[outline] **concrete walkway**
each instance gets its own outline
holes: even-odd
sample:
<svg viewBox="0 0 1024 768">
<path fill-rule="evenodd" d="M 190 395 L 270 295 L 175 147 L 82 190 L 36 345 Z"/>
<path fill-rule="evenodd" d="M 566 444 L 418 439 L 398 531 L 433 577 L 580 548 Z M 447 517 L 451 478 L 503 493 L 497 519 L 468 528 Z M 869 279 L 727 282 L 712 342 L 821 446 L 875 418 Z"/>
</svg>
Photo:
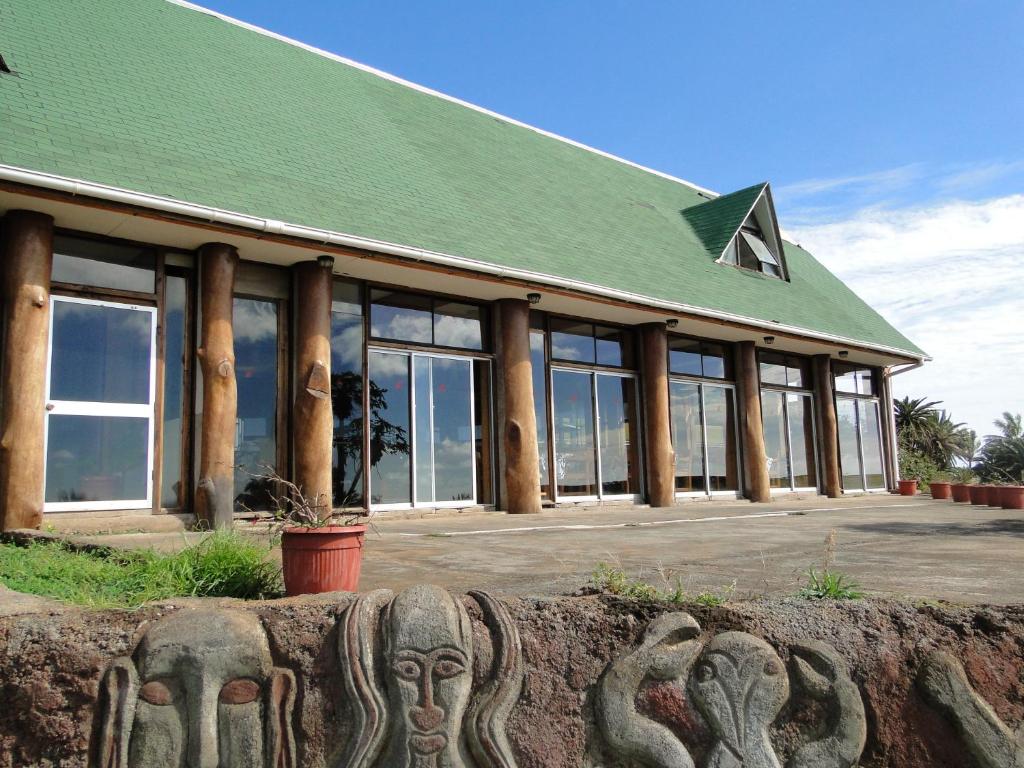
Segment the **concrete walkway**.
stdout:
<svg viewBox="0 0 1024 768">
<path fill-rule="evenodd" d="M 531 517 L 486 513 L 417 520 L 377 520 L 367 538 L 360 589 L 399 588 L 426 580 L 460 591 L 474 587 L 512 594 L 554 595 L 570 593 L 587 584 L 598 563 L 604 562 L 665 589 L 680 583 L 688 593 L 731 591 L 736 598 L 793 594 L 806 582 L 805 570 L 822 562 L 826 537 L 835 529 L 834 567 L 852 577 L 869 593 L 964 602 L 1024 603 L 1024 513 L 886 494 L 835 500 L 816 498 L 755 505 L 745 502 L 691 503 L 657 511 L 644 507 L 596 507 L 552 510 Z M 175 548 L 198 535 L 177 533 L 98 536 L 89 538 L 114 545 Z"/>
</svg>

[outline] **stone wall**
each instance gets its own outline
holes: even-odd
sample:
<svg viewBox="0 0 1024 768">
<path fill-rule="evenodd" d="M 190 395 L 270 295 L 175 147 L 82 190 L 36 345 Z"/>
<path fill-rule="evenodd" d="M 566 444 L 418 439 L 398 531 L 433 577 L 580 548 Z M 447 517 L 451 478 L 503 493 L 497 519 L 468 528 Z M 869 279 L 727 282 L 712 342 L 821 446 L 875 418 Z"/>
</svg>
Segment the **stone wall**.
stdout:
<svg viewBox="0 0 1024 768">
<path fill-rule="evenodd" d="M 261 603 L 186 601 L 156 605 L 137 611 L 86 611 L 16 600 L 0 591 L 0 766 L 354 766 L 473 767 L 623 766 L 744 768 L 878 766 L 945 768 L 1024 766 L 1024 746 L 1015 730 L 1024 720 L 1024 608 L 971 608 L 870 601 L 822 603 L 795 600 L 741 603 L 716 608 L 643 605 L 608 597 L 498 600 L 480 592 L 458 597 L 425 585 L 399 593 L 338 594 Z"/>
</svg>

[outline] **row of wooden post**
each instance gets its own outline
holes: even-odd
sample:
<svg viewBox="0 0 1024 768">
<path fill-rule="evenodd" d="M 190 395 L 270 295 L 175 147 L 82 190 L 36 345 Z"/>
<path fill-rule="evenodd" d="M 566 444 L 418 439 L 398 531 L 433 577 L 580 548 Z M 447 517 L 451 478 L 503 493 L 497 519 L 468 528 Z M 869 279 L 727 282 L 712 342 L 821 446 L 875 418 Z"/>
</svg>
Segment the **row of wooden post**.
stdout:
<svg viewBox="0 0 1024 768">
<path fill-rule="evenodd" d="M 0 510 L 3 530 L 38 527 L 42 521 L 43 498 L 45 374 L 48 350 L 49 297 L 53 228 L 52 217 L 29 211 L 10 211 L 4 216 L 2 230 L 3 372 L 0 384 Z M 237 404 L 232 314 L 237 251 L 231 244 L 211 243 L 199 248 L 200 339 L 197 352 L 203 379 L 203 403 L 200 458 L 196 490 L 197 518 L 219 528 L 231 524 L 234 502 L 234 447 Z M 295 400 L 293 414 L 294 481 L 307 500 L 324 511 L 330 509 L 333 442 L 330 360 L 331 268 L 311 260 L 296 265 Z M 499 474 L 502 508 L 515 513 L 537 513 L 541 507 L 537 433 L 529 339 L 529 304 L 526 300 L 506 299 L 496 302 L 497 419 L 500 426 Z M 641 373 L 648 498 L 652 506 L 669 506 L 675 502 L 674 460 L 670 424 L 667 332 L 663 323 L 641 325 Z M 770 501 L 770 486 L 762 427 L 757 357 L 753 341 L 736 344 L 736 376 L 746 496 L 753 501 Z M 814 357 L 815 403 L 825 493 L 831 497 L 840 495 L 837 430 L 828 354 Z"/>
</svg>

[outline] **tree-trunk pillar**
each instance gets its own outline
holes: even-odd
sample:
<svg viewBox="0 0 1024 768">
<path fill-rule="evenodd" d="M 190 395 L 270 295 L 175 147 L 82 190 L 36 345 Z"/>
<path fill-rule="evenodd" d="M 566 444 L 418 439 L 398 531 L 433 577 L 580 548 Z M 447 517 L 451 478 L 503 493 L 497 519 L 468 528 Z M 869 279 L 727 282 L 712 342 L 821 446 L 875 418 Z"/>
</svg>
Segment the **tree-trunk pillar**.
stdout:
<svg viewBox="0 0 1024 768">
<path fill-rule="evenodd" d="M 296 392 L 292 423 L 295 470 L 294 481 L 307 501 L 314 506 L 321 517 L 329 516 L 332 509 L 333 417 L 331 394 L 331 330 L 332 270 L 312 260 L 295 265 L 296 328 L 295 349 Z"/>
<path fill-rule="evenodd" d="M 497 407 L 502 438 L 503 500 L 506 511 L 513 513 L 540 513 L 541 505 L 538 442 L 530 350 L 529 302 L 516 299 L 503 299 L 496 302 L 498 329 L 496 362 L 497 366 Z"/>
<path fill-rule="evenodd" d="M 671 438 L 668 369 L 668 347 L 666 326 L 661 323 L 650 323 L 640 326 L 641 344 L 642 409 L 644 415 L 648 495 L 650 507 L 671 507 L 675 501 L 675 456 Z"/>
<path fill-rule="evenodd" d="M 2 261 L 2 292 L 5 335 L 2 362 L 2 409 L 0 413 L 0 529 L 38 528 L 42 523 L 44 496 L 44 478 L 45 383 L 50 315 L 49 296 L 52 261 L 53 218 L 47 214 L 13 209 L 3 218 L 0 254 Z"/>
<path fill-rule="evenodd" d="M 744 460 L 746 479 L 746 495 L 752 502 L 768 502 L 771 498 L 769 477 L 763 431 L 757 355 L 754 342 L 750 341 L 738 342 L 736 353 L 738 394 L 743 431 Z"/>
<path fill-rule="evenodd" d="M 230 528 L 233 519 L 234 491 L 235 440 L 237 412 L 237 388 L 233 339 L 233 293 L 238 254 L 233 246 L 220 243 L 210 243 L 199 248 L 201 326 L 198 356 L 203 379 L 203 404 L 199 477 L 195 498 L 197 519 L 211 528 Z"/>
<path fill-rule="evenodd" d="M 814 378 L 814 397 L 819 427 L 818 431 L 819 451 L 823 465 L 824 491 L 829 498 L 839 498 L 842 494 L 839 461 L 837 417 L 833 393 L 830 356 L 826 354 L 813 356 Z"/>
</svg>

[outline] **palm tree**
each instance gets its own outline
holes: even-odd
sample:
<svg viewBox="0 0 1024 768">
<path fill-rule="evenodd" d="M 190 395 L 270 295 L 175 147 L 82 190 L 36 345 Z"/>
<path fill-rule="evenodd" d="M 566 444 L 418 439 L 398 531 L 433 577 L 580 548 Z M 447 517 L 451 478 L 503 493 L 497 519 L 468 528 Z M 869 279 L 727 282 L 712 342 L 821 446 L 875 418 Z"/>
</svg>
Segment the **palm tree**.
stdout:
<svg viewBox="0 0 1024 768">
<path fill-rule="evenodd" d="M 997 418 L 994 422 L 994 426 L 1002 433 L 995 438 L 1014 438 L 1024 436 L 1024 421 L 1021 414 L 1015 414 L 1007 411 L 1003 413 L 1001 418 Z"/>
<path fill-rule="evenodd" d="M 921 446 L 926 454 L 943 470 L 953 466 L 954 459 L 963 457 L 963 424 L 953 422 L 948 413 L 943 411 L 932 411 L 926 425 L 926 433 L 923 437 L 924 445 Z"/>
<path fill-rule="evenodd" d="M 1023 483 L 1024 479 L 1024 426 L 1021 415 L 1004 412 L 1001 418 L 995 420 L 994 424 L 1002 434 L 986 436 L 979 453 L 978 471 L 982 478 L 989 481 Z"/>
<path fill-rule="evenodd" d="M 939 405 L 942 401 L 927 401 L 926 397 L 912 399 L 908 396 L 894 402 L 894 409 L 897 433 L 900 439 L 912 448 L 919 449 L 922 442 L 926 442 L 929 428 L 935 415 L 935 406 Z"/>
</svg>

